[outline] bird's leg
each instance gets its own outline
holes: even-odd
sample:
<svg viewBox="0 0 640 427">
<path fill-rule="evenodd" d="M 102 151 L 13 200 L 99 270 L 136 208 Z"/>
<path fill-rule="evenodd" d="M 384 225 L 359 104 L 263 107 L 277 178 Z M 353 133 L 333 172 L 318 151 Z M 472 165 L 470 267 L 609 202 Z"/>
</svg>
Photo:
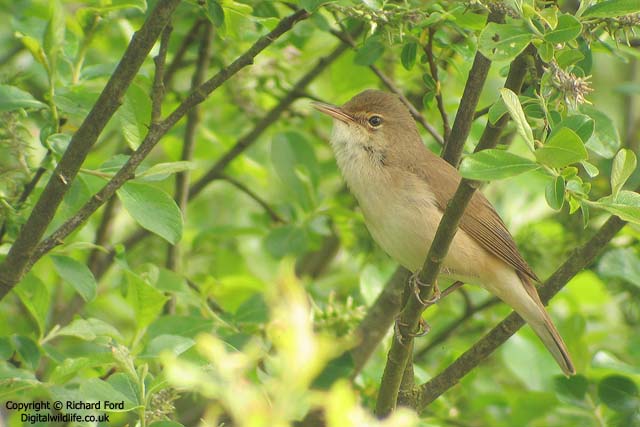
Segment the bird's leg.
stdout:
<svg viewBox="0 0 640 427">
<path fill-rule="evenodd" d="M 423 306 L 427 307 L 436 303 L 440 300 L 441 296 L 441 292 L 439 288 L 436 280 L 433 285 L 427 284 L 420 281 L 419 276 L 419 271 L 412 274 L 410 278 L 410 282 L 412 286 L 415 295 L 417 299 Z M 420 287 L 433 287 L 433 294 L 428 300 L 423 300 L 420 295 Z"/>
</svg>

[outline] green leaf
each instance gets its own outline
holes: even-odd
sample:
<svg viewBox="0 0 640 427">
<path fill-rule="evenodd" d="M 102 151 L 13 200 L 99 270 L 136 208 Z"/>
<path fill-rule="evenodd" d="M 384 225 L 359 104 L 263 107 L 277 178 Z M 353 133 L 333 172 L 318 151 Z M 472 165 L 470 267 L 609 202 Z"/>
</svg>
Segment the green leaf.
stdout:
<svg viewBox="0 0 640 427">
<path fill-rule="evenodd" d="M 562 51 L 558 53 L 557 58 L 557 63 L 560 68 L 565 69 L 572 65 L 576 64 L 577 62 L 582 61 L 585 57 L 583 53 L 579 50 L 574 49 L 570 48 Z"/>
<path fill-rule="evenodd" d="M 122 339 L 121 335 L 117 329 L 111 325 L 99 319 L 93 318 L 85 319 L 79 318 L 68 324 L 57 331 L 56 335 L 71 336 L 87 341 L 92 341 L 101 336 L 106 336 L 118 339 Z"/>
<path fill-rule="evenodd" d="M 136 84 L 132 84 L 127 91 L 122 104 L 115 115 L 118 119 L 121 125 L 122 133 L 132 150 L 136 150 L 147 133 L 149 128 L 151 113 L 151 103 L 149 95 L 143 88 Z"/>
<path fill-rule="evenodd" d="M 3 84 L 0 84 L 0 112 L 12 111 L 24 108 L 31 108 L 38 109 L 47 108 L 47 105 L 37 100 L 29 93 L 17 87 Z"/>
<path fill-rule="evenodd" d="M 14 348 L 26 366 L 33 371 L 37 368 L 40 362 L 41 354 L 40 349 L 35 341 L 29 337 L 20 335 L 16 335 L 12 337 L 12 343 Z"/>
<path fill-rule="evenodd" d="M 545 197 L 549 206 L 556 210 L 561 210 L 564 204 L 565 184 L 565 179 L 560 175 L 555 177 L 554 181 L 550 181 L 545 190 Z"/>
<path fill-rule="evenodd" d="M 169 175 L 188 170 L 193 170 L 195 166 L 194 162 L 186 161 L 175 161 L 177 162 L 158 163 L 140 173 L 136 173 L 136 179 L 143 179 L 146 181 L 158 181 L 163 180 L 169 176 Z"/>
<path fill-rule="evenodd" d="M 90 301 L 94 299 L 96 294 L 97 283 L 92 273 L 86 265 L 66 256 L 56 255 L 51 255 L 55 268 L 59 275 L 75 289 L 85 301 Z"/>
<path fill-rule="evenodd" d="M 596 166 L 592 164 L 587 161 L 581 161 L 580 163 L 591 178 L 595 177 L 599 175 L 599 170 Z"/>
<path fill-rule="evenodd" d="M 314 381 L 312 387 L 321 389 L 322 390 L 328 390 L 334 382 L 340 379 L 346 379 L 353 373 L 353 369 L 355 365 L 350 352 L 345 352 L 339 356 L 329 361 L 318 377 Z"/>
<path fill-rule="evenodd" d="M 636 0 L 609 0 L 600 2 L 586 9 L 582 16 L 584 18 L 612 18 L 629 14 L 640 12 L 640 3 Z"/>
<path fill-rule="evenodd" d="M 193 346 L 195 342 L 193 339 L 177 335 L 160 335 L 153 338 L 147 345 L 141 356 L 144 357 L 157 357 L 164 351 L 169 351 L 175 355 L 179 355 L 183 353 Z"/>
<path fill-rule="evenodd" d="M 271 146 L 271 158 L 275 171 L 282 182 L 304 209 L 310 209 L 313 203 L 313 187 L 317 181 L 318 177 L 317 167 L 318 163 L 312 148 L 303 135 L 297 132 L 283 132 L 274 136 Z M 312 186 L 308 186 L 310 177 Z"/>
<path fill-rule="evenodd" d="M 575 375 L 570 377 L 558 376 L 554 378 L 554 386 L 558 394 L 574 399 L 579 400 L 584 400 L 589 384 L 587 378 L 582 375 Z"/>
<path fill-rule="evenodd" d="M 58 52 L 63 47 L 65 32 L 65 25 L 64 8 L 60 1 L 49 1 L 50 18 L 47 24 L 44 36 L 43 47 L 49 59 L 51 69 L 55 69 L 56 59 Z"/>
<path fill-rule="evenodd" d="M 464 158 L 460 167 L 460 172 L 462 176 L 469 179 L 482 180 L 490 180 L 501 179 L 521 174 L 538 168 L 539 166 L 535 162 L 508 152 L 503 150 L 495 149 L 487 149 L 475 153 Z"/>
<path fill-rule="evenodd" d="M 525 115 L 517 95 L 514 92 L 507 88 L 500 89 L 501 96 L 512 118 L 516 124 L 518 132 L 533 152 L 534 150 L 534 139 L 532 130 L 526 119 Z"/>
<path fill-rule="evenodd" d="M 547 42 L 540 44 L 537 48 L 538 53 L 543 61 L 548 63 L 549 62 L 553 59 L 554 55 L 554 49 L 552 44 Z"/>
<path fill-rule="evenodd" d="M 223 27 L 225 19 L 224 10 L 217 1 L 213 0 L 207 0 L 207 6 L 205 12 L 207 18 L 214 26 L 219 27 Z"/>
<path fill-rule="evenodd" d="M 415 64 L 416 60 L 417 50 L 418 44 L 414 41 L 410 41 L 404 45 L 401 54 L 401 60 L 402 64 L 406 70 L 411 70 Z"/>
<path fill-rule="evenodd" d="M 182 214 L 175 202 L 169 195 L 157 187 L 146 184 L 132 182 L 128 182 L 116 192 L 128 213 L 144 228 L 162 237 L 173 245 L 181 239 L 183 222 Z"/>
<path fill-rule="evenodd" d="M 286 225 L 272 229 L 265 239 L 264 242 L 265 247 L 270 254 L 277 259 L 289 254 L 299 254 L 304 252 L 308 245 L 308 240 L 307 233 L 303 230 L 292 225 Z"/>
<path fill-rule="evenodd" d="M 593 134 L 586 143 L 587 148 L 593 151 L 599 155 L 606 158 L 612 158 L 617 152 L 620 147 L 620 138 L 616 127 L 613 121 L 604 113 L 588 105 L 582 105 L 580 108 L 581 112 L 591 117 L 594 121 L 594 130 Z"/>
<path fill-rule="evenodd" d="M 611 182 L 612 194 L 614 198 L 616 197 L 623 186 L 636 169 L 637 163 L 636 157 L 633 151 L 623 148 L 617 154 L 614 158 L 612 167 L 611 178 Z"/>
<path fill-rule="evenodd" d="M 491 124 L 495 125 L 501 117 L 508 112 L 506 105 L 501 97 L 495 102 L 490 106 L 488 113 L 488 119 Z"/>
<path fill-rule="evenodd" d="M 640 409 L 640 395 L 638 387 L 632 379 L 626 376 L 618 375 L 611 375 L 602 379 L 598 385 L 598 396 L 605 405 L 617 412 L 631 412 Z"/>
<path fill-rule="evenodd" d="M 622 190 L 618 193 L 617 197 L 609 196 L 600 199 L 596 202 L 592 203 L 601 208 L 602 208 L 626 221 L 640 224 L 640 194 L 630 191 Z"/>
<path fill-rule="evenodd" d="M 574 131 L 568 128 L 562 128 L 553 134 L 545 144 L 535 152 L 536 157 L 539 162 L 553 168 L 561 168 L 588 158 L 588 154 L 585 147 L 580 138 Z"/>
<path fill-rule="evenodd" d="M 595 121 L 590 117 L 583 114 L 577 114 L 569 116 L 560 122 L 553 130 L 550 136 L 553 136 L 555 132 L 556 132 L 563 128 L 568 128 L 574 131 L 585 144 L 590 139 L 593 134 L 595 127 Z"/>
<path fill-rule="evenodd" d="M 558 17 L 558 22 L 555 28 L 545 33 L 544 40 L 554 44 L 567 42 L 573 40 L 581 33 L 582 27 L 581 22 L 572 15 L 564 14 Z"/>
<path fill-rule="evenodd" d="M 369 37 L 365 42 L 362 47 L 359 48 L 356 53 L 354 59 L 355 64 L 363 66 L 368 66 L 373 64 L 384 52 L 384 45 L 379 41 L 377 37 Z"/>
<path fill-rule="evenodd" d="M 625 248 L 616 248 L 609 251 L 603 255 L 598 264 L 598 272 L 602 277 L 611 278 L 615 278 L 623 280 L 634 285 L 640 289 L 640 258 L 634 249 L 629 247 Z"/>
<path fill-rule="evenodd" d="M 300 3 L 301 7 L 308 11 L 312 12 L 316 10 L 320 5 L 328 1 L 326 0 L 301 0 Z"/>
<path fill-rule="evenodd" d="M 112 402 L 116 402 L 125 401 L 125 408 L 130 409 L 134 402 L 131 402 L 130 398 L 113 387 L 109 382 L 101 380 L 97 378 L 90 378 L 81 382 L 79 392 L 85 402 L 102 402 L 106 400 Z"/>
<path fill-rule="evenodd" d="M 269 319 L 269 309 L 262 293 L 257 293 L 249 298 L 241 304 L 236 311 L 235 318 L 235 323 L 244 323 L 265 324 Z"/>
<path fill-rule="evenodd" d="M 128 286 L 128 298 L 134 310 L 136 321 L 136 327 L 140 330 L 146 327 L 158 317 L 162 311 L 165 303 L 168 298 L 160 291 L 154 288 L 139 276 L 127 270 L 126 275 Z"/>
<path fill-rule="evenodd" d="M 40 338 L 44 334 L 46 327 L 46 321 L 49 308 L 49 300 L 50 296 L 48 288 L 44 284 L 38 277 L 31 273 L 27 274 L 13 290 L 37 324 Z"/>
<path fill-rule="evenodd" d="M 478 48 L 483 55 L 492 61 L 503 61 L 512 60 L 526 48 L 529 43 L 533 40 L 533 36 L 523 25 L 513 24 L 505 24 L 489 23 L 480 34 L 478 40 Z"/>
<path fill-rule="evenodd" d="M 29 36 L 24 35 L 20 33 L 17 33 L 16 36 L 30 52 L 36 61 L 45 67 L 45 69 L 49 67 L 45 52 L 40 43 L 36 38 Z"/>
<path fill-rule="evenodd" d="M 150 424 L 149 427 L 184 427 L 184 425 L 174 421 L 169 421 L 163 420 L 165 421 L 156 421 Z"/>
</svg>

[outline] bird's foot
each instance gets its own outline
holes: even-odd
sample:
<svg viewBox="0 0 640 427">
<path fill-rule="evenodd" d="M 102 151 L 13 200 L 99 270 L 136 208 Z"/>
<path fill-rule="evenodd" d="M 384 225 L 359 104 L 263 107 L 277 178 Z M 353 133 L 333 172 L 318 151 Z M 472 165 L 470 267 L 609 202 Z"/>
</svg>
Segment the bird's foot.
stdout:
<svg viewBox="0 0 640 427">
<path fill-rule="evenodd" d="M 400 327 L 408 327 L 409 325 L 401 322 L 399 316 L 395 319 L 394 328 L 394 336 L 400 343 L 404 345 L 406 338 L 413 338 L 420 337 L 424 336 L 430 332 L 431 328 L 429 324 L 422 318 L 420 318 L 418 326 L 418 330 L 415 332 L 403 332 Z"/>
<path fill-rule="evenodd" d="M 442 294 L 438 286 L 437 281 L 432 285 L 421 282 L 419 278 L 419 271 L 411 275 L 410 280 L 412 284 L 413 291 L 416 297 L 420 304 L 426 307 L 432 305 L 436 303 L 440 300 Z M 433 288 L 431 297 L 427 299 L 423 299 L 420 294 L 421 294 L 421 288 L 426 288 Z"/>
</svg>

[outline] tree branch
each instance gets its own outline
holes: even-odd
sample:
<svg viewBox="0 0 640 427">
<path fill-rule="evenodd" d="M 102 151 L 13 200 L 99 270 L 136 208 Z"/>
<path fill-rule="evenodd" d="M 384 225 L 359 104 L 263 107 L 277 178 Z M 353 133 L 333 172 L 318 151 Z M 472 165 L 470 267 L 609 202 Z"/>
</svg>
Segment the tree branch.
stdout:
<svg viewBox="0 0 640 427">
<path fill-rule="evenodd" d="M 121 103 L 126 90 L 130 84 L 179 3 L 179 0 L 160 0 L 152 11 L 140 30 L 135 33 L 120 62 L 91 110 L 72 138 L 68 147 L 49 180 L 45 188 L 4 261 L 0 266 L 0 300 L 22 279 L 38 244 L 44 234 L 64 196 L 70 187 L 87 155 L 100 134 Z"/>
<path fill-rule="evenodd" d="M 473 64 L 469 74 L 452 129 L 449 140 L 447 140 L 442 153 L 442 158 L 457 168 L 465 142 L 470 131 L 473 120 L 474 113 L 480 96 L 481 90 L 476 89 L 483 87 L 488 73 L 491 62 L 478 51 L 475 56 Z M 490 12 L 487 22 L 501 22 L 504 17 L 504 13 L 500 12 Z"/>
<path fill-rule="evenodd" d="M 427 382 L 414 390 L 414 401 L 418 410 L 422 410 L 434 400 L 456 384 L 468 373 L 524 325 L 524 322 L 517 313 L 513 312 L 442 372 Z M 613 216 L 605 223 L 591 239 L 575 250 L 571 255 L 549 278 L 539 290 L 540 297 L 543 303 L 547 304 L 552 297 L 561 290 L 572 277 L 589 264 L 602 249 L 622 228 L 627 223 L 617 217 Z"/>
<path fill-rule="evenodd" d="M 223 175 L 219 178 L 231 184 L 238 189 L 249 196 L 253 200 L 261 206 L 267 213 L 270 217 L 273 222 L 280 223 L 284 223 L 286 222 L 268 203 L 257 194 L 245 185 L 239 181 L 227 175 Z"/>
<path fill-rule="evenodd" d="M 227 67 L 219 71 L 216 75 L 200 86 L 185 99 L 169 116 L 155 126 L 151 126 L 144 140 L 123 166 L 103 188 L 97 193 L 74 215 L 70 218 L 40 244 L 29 259 L 24 262 L 30 266 L 51 249 L 62 242 L 62 240 L 82 224 L 110 197 L 127 181 L 133 178 L 136 169 L 165 134 L 192 108 L 204 100 L 213 91 L 243 68 L 253 63 L 255 56 L 289 30 L 299 21 L 308 17 L 308 13 L 302 10 L 283 18 L 271 32 L 260 38 L 243 54 Z"/>
<path fill-rule="evenodd" d="M 395 408 L 402 375 L 409 360 L 413 333 L 418 329 L 424 306 L 422 302 L 429 299 L 444 259 L 455 234 L 460 220 L 479 183 L 475 181 L 462 179 L 455 194 L 449 202 L 441 220 L 422 269 L 419 274 L 418 281 L 430 286 L 419 286 L 419 298 L 409 298 L 398 319 L 398 330 L 400 338 L 393 340 L 384 372 L 376 410 L 377 416 L 385 416 Z M 476 104 L 460 107 L 451 135 L 448 146 L 453 147 L 459 146 L 460 150 L 454 150 L 449 153 L 455 157 L 450 157 L 449 161 L 457 165 L 463 144 L 467 137 Z M 512 62 L 505 86 L 519 94 L 526 73 L 528 52 L 524 52 Z M 509 118 L 505 115 L 493 126 L 488 123 L 475 151 L 478 151 L 495 146 L 499 137 Z M 466 97 L 477 102 L 484 80 L 470 74 L 465 91 Z M 485 76 L 489 68 L 482 65 L 480 70 Z M 463 113 L 469 123 L 460 122 Z M 464 134 L 457 128 L 460 126 L 467 130 Z M 461 145 L 456 138 L 460 138 Z"/>
</svg>

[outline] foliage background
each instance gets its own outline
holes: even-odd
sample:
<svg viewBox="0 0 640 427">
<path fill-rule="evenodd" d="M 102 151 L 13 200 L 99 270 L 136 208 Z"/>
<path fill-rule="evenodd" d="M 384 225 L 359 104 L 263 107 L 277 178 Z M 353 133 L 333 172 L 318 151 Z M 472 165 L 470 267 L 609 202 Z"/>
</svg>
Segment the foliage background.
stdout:
<svg viewBox="0 0 640 427">
<path fill-rule="evenodd" d="M 353 345 L 351 335 L 397 267 L 371 240 L 355 203 L 344 186 L 328 145 L 331 122 L 309 107 L 312 99 L 341 104 L 365 88 L 384 88 L 370 64 L 390 78 L 440 134 L 443 128 L 436 94 L 442 94 L 442 106 L 452 124 L 491 4 L 453 2 L 301 2 L 295 6 L 315 11 L 260 54 L 255 61 L 206 98 L 194 116 L 177 124 L 148 156 L 135 179 L 52 252 L 42 258 L 0 305 L 0 393 L 3 401 L 62 400 L 125 400 L 126 410 L 113 412 L 110 425 L 229 425 L 285 425 L 304 418 L 311 408 L 324 408 L 328 425 L 370 425 L 390 338 L 383 340 L 356 379 L 349 380 L 352 364 L 342 357 L 322 371 L 328 361 Z M 549 309 L 575 360 L 578 376 L 564 379 L 533 333 L 526 327 L 422 413 L 419 420 L 410 412 L 398 411 L 386 424 L 444 426 L 640 425 L 640 336 L 640 263 L 637 225 L 627 225 L 589 267 L 577 275 L 553 301 Z M 6 255 L 62 153 L 99 95 L 129 42 L 156 3 L 141 0 L 85 1 L 0 1 L 0 109 L 0 216 L 3 226 L 0 256 Z M 556 90 L 548 93 L 549 105 L 564 117 L 580 108 L 593 109 L 599 141 L 587 143 L 589 162 L 601 172 L 590 178 L 584 165 L 575 171 L 591 188 L 566 186 L 559 199 L 548 195 L 549 175 L 537 170 L 491 182 L 483 190 L 505 220 L 525 258 L 542 279 L 547 278 L 610 214 L 591 205 L 589 224 L 568 210 L 610 195 L 612 158 L 623 146 L 636 153 L 639 147 L 637 11 L 632 2 L 613 2 L 630 13 L 600 18 L 597 26 L 585 18 L 573 39 L 550 43 L 557 59 L 578 76 L 590 75 L 587 107 L 578 107 Z M 292 10 L 280 1 L 181 2 L 173 16 L 167 63 L 176 65 L 162 107 L 166 115 L 185 99 L 205 49 L 211 57 L 203 71 L 206 79 L 233 61 Z M 151 123 L 155 47 L 121 101 L 122 105 L 98 139 L 48 229 L 48 235 L 85 204 L 140 145 Z M 510 311 L 479 289 L 467 286 L 424 313 L 433 331 L 416 342 L 415 383 L 422 383 L 446 367 Z M 513 54 L 493 63 L 478 108 L 496 103 Z M 505 2 L 509 11 L 562 10 L 569 17 L 591 5 L 569 1 L 545 2 Z M 173 201 L 177 173 L 191 182 L 207 182 L 182 212 Z M 246 135 L 247 146 L 210 182 L 198 181 Z M 536 162 L 512 122 L 503 141 L 512 153 Z M 328 31 L 364 25 L 353 50 Z M 549 137 L 535 107 L 524 110 L 539 141 Z M 484 115 L 474 121 L 464 151 L 470 154 L 486 125 Z M 193 158 L 184 164 L 182 151 L 190 120 L 196 129 Z M 431 36 L 440 81 L 435 82 L 423 47 Z M 569 183 L 580 157 L 554 170 Z M 6 425 L 22 425 L 19 411 L 0 410 Z M 295 85 L 313 67 L 326 67 L 304 87 Z M 21 193 L 39 172 L 43 175 L 26 201 L 19 200 Z M 640 177 L 633 163 L 625 189 L 637 188 Z M 420 129 L 430 150 L 441 149 L 432 134 Z M 288 96 L 295 100 L 276 117 L 269 116 Z M 470 166 L 469 176 L 486 179 L 488 171 Z M 185 45 L 183 60 L 174 60 Z"/>
</svg>

